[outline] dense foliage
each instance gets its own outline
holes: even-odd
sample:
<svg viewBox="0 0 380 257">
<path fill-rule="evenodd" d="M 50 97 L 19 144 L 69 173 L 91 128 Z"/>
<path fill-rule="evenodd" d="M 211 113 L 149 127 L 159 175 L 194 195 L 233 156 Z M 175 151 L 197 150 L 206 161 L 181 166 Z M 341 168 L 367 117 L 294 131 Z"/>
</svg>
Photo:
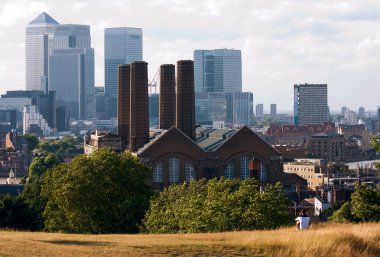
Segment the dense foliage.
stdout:
<svg viewBox="0 0 380 257">
<path fill-rule="evenodd" d="M 25 202 L 19 197 L 12 196 L 8 195 L 2 195 L 0 198 L 0 228 L 12 229 L 23 230 L 33 230 L 35 227 L 34 216 L 31 212 L 31 210 Z"/>
<path fill-rule="evenodd" d="M 259 193 L 255 181 L 250 179 L 242 181 L 238 180 L 228 180 L 223 178 L 219 180 L 215 178 L 207 182 L 204 180 L 193 181 L 179 185 L 173 185 L 167 188 L 151 200 L 149 209 L 143 221 L 144 231 L 151 233 L 183 233 L 206 232 L 257 229 L 267 229 L 276 228 L 289 223 L 290 219 L 289 215 L 287 211 L 288 202 L 281 190 L 280 183 L 274 186 L 268 185 L 265 192 Z"/>
<path fill-rule="evenodd" d="M 54 153 L 60 156 L 63 156 L 64 154 L 77 153 L 83 153 L 83 149 L 82 148 L 78 148 L 77 145 L 82 144 L 83 144 L 83 138 L 79 137 L 75 138 L 71 137 L 65 137 L 62 139 L 58 140 L 41 142 L 38 147 L 37 151 L 39 152 L 48 153 Z"/>
<path fill-rule="evenodd" d="M 34 230 L 43 229 L 43 222 L 42 213 L 46 205 L 46 198 L 41 196 L 41 189 L 45 174 L 46 174 L 47 170 L 57 166 L 60 162 L 59 158 L 54 154 L 49 154 L 45 157 L 35 157 L 32 162 L 29 168 L 29 177 L 26 184 L 23 192 L 20 197 L 27 204 L 30 209 L 30 215 L 32 215 L 33 224 L 31 225 L 30 229 Z"/>
<path fill-rule="evenodd" d="M 30 152 L 34 150 L 38 146 L 39 142 L 37 136 L 32 134 L 25 134 L 24 137 L 25 141 L 26 140 L 28 147 L 28 151 Z"/>
<path fill-rule="evenodd" d="M 75 233 L 114 233 L 137 232 L 140 223 L 149 204 L 149 200 L 152 194 L 151 190 L 144 182 L 151 171 L 129 152 L 125 152 L 119 155 L 110 149 L 102 148 L 89 155 L 80 155 L 67 164 L 62 164 L 48 171 L 46 175 L 42 189 L 42 195 L 47 198 L 47 204 L 43 214 L 45 219 L 45 228 L 49 231 L 57 231 Z"/>
<path fill-rule="evenodd" d="M 375 188 L 371 188 L 365 185 L 356 184 L 355 188 L 355 192 L 351 196 L 351 200 L 342 205 L 340 209 L 334 212 L 330 219 L 331 222 L 338 223 L 361 222 L 376 222 L 380 221 L 380 187 Z"/>
</svg>

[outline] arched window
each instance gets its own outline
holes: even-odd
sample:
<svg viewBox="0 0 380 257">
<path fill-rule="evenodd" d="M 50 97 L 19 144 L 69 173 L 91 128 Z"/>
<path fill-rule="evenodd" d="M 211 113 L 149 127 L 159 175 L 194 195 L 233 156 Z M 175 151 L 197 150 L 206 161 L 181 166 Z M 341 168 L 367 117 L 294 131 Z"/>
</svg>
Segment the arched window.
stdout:
<svg viewBox="0 0 380 257">
<path fill-rule="evenodd" d="M 196 179 L 196 173 L 194 168 L 191 163 L 187 162 L 186 161 L 185 165 L 186 181 L 188 182 L 193 179 Z"/>
<path fill-rule="evenodd" d="M 169 182 L 172 183 L 179 183 L 180 171 L 180 167 L 179 163 L 180 163 L 179 159 L 175 157 L 171 157 L 173 158 L 169 158 Z"/>
<path fill-rule="evenodd" d="M 234 179 L 235 177 L 235 168 L 234 161 L 230 161 L 225 168 L 224 173 L 224 177 L 227 179 Z"/>
<path fill-rule="evenodd" d="M 264 163 L 260 162 L 260 181 L 265 182 L 267 181 L 267 173 L 266 166 L 262 164 Z"/>
<path fill-rule="evenodd" d="M 249 156 L 245 155 L 246 156 L 241 156 L 240 161 L 240 179 L 243 180 L 244 180 L 250 177 L 249 167 L 249 163 L 250 159 L 253 159 Z"/>
<path fill-rule="evenodd" d="M 156 183 L 162 183 L 163 181 L 163 162 L 159 162 L 159 164 L 158 162 L 154 168 L 153 173 L 153 182 Z"/>
</svg>

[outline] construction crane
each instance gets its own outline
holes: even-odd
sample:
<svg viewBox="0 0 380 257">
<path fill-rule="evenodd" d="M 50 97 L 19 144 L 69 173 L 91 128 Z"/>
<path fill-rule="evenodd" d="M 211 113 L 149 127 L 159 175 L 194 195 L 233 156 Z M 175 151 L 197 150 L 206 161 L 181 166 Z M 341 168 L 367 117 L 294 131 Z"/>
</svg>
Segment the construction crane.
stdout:
<svg viewBox="0 0 380 257">
<path fill-rule="evenodd" d="M 148 87 L 149 94 L 157 94 L 157 85 L 159 82 L 159 77 L 160 73 L 158 69 L 157 72 L 156 72 L 154 77 L 152 78 L 154 79 L 148 80 L 148 85 L 149 89 Z"/>
</svg>

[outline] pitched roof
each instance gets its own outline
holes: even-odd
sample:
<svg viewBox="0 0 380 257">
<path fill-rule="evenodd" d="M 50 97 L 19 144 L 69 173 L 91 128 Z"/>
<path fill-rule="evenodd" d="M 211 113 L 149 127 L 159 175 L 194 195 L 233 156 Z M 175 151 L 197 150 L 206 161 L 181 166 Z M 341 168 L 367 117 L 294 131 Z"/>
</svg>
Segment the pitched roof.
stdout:
<svg viewBox="0 0 380 257">
<path fill-rule="evenodd" d="M 35 19 L 29 23 L 29 25 L 40 24 L 52 24 L 59 25 L 59 23 L 49 15 L 45 12 L 43 12 L 38 16 Z"/>
</svg>

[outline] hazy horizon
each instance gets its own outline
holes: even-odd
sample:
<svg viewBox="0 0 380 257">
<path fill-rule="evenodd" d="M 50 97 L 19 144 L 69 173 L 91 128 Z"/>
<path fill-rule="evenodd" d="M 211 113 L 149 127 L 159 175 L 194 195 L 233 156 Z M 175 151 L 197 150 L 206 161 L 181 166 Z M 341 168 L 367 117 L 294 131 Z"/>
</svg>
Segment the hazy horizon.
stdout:
<svg viewBox="0 0 380 257">
<path fill-rule="evenodd" d="M 101 0 L 87 0 L 47 1 L 31 0 L 3 0 L 0 4 L 0 51 L 2 58 L 0 62 L 0 71 L 1 94 L 8 90 L 25 90 L 25 27 L 44 10 L 61 24 L 85 24 L 91 26 L 92 46 L 95 50 L 95 86 L 104 86 L 104 29 L 111 27 L 138 27 L 143 29 L 143 59 L 149 63 L 149 77 L 153 78 L 161 63 L 175 63 L 181 59 L 193 59 L 193 50 L 198 49 L 210 49 L 225 48 L 242 50 L 243 91 L 254 92 L 254 105 L 262 102 L 266 113 L 271 103 L 276 103 L 278 112 L 291 111 L 293 104 L 293 85 L 301 83 L 328 83 L 328 101 L 331 111 L 339 111 L 342 106 L 346 106 L 355 111 L 361 106 L 373 111 L 380 105 L 378 98 L 380 90 L 380 7 L 377 1 L 370 0 L 358 1 L 321 0 L 295 1 L 281 1 L 207 0 L 201 1 L 179 0 L 149 0 L 145 1 Z"/>
</svg>

